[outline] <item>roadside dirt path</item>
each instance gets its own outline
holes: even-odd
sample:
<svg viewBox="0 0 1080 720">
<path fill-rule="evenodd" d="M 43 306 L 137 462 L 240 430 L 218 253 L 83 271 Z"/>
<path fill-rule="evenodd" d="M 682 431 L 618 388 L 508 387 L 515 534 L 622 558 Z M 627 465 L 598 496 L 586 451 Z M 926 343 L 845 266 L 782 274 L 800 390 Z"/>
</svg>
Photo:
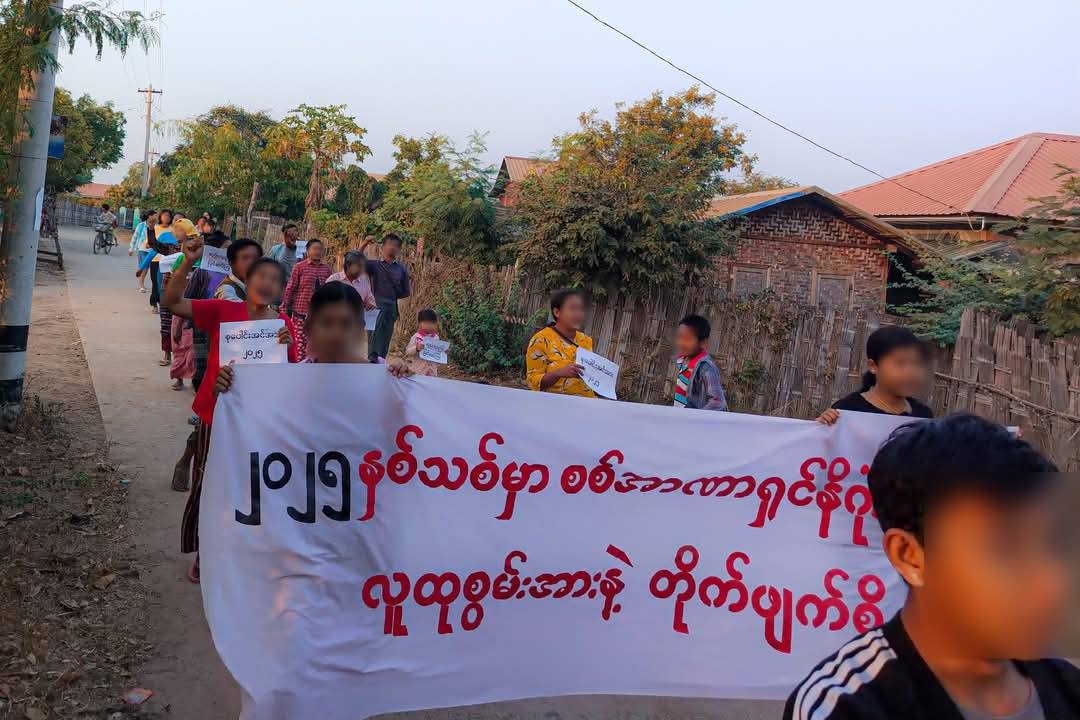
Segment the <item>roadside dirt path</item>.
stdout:
<svg viewBox="0 0 1080 720">
<path fill-rule="evenodd" d="M 92 233 L 86 228 L 64 227 L 62 231 L 68 291 L 105 425 L 112 461 L 130 480 L 130 503 L 138 554 L 148 573 L 144 580 L 155 592 L 149 611 L 147 635 L 157 646 L 157 658 L 142 673 L 142 682 L 156 693 L 149 703 L 181 720 L 236 718 L 239 712 L 239 691 L 217 656 L 204 618 L 200 590 L 185 578 L 189 559 L 179 553 L 179 522 L 187 495 L 170 490 L 171 471 L 186 441 L 192 396 L 190 389 L 179 392 L 170 389 L 167 369 L 159 366 L 158 316 L 149 312 L 148 295 L 137 292 L 134 258 L 128 258 L 125 247 L 114 248 L 112 255 L 91 255 Z"/>
<path fill-rule="evenodd" d="M 240 692 L 216 654 L 204 617 L 199 589 L 186 580 L 187 559 L 179 555 L 179 523 L 186 495 L 171 491 L 169 485 L 173 467 L 189 431 L 191 392 L 170 390 L 167 369 L 159 367 L 158 316 L 149 312 L 148 297 L 137 292 L 133 261 L 123 247 L 114 249 L 114 255 L 91 255 L 91 233 L 86 229 L 62 227 L 69 294 L 103 416 L 113 462 L 132 479 L 130 493 L 139 555 L 150 576 L 145 581 L 157 591 L 150 608 L 147 636 L 158 645 L 158 658 L 140 676 L 143 683 L 157 693 L 150 702 L 179 720 L 214 720 L 238 717 Z M 780 703 L 634 697 L 580 696 L 489 704 L 473 707 L 385 716 L 385 720 L 514 720 L 778 720 L 783 709 Z"/>
</svg>

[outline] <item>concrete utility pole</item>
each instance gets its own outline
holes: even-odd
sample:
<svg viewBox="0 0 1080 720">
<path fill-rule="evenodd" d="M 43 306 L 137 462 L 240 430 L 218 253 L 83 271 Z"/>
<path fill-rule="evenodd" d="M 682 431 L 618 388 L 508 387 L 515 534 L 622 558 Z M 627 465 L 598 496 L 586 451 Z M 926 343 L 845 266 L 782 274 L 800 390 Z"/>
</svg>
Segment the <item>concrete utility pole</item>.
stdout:
<svg viewBox="0 0 1080 720">
<path fill-rule="evenodd" d="M 6 283 L 6 296 L 0 304 L 0 425 L 12 432 L 21 412 L 26 355 L 40 226 L 55 83 L 55 72 L 50 68 L 33 76 L 33 91 L 19 89 L 18 108 L 26 108 L 28 127 L 18 135 L 12 149 L 10 182 L 17 188 L 16 198 L 6 204 L 2 238 L 0 238 L 0 264 Z M 48 50 L 54 58 L 58 55 L 60 32 L 57 28 L 49 37 Z M 53 0 L 52 8 L 63 13 L 63 0 Z"/>
<path fill-rule="evenodd" d="M 139 92 L 146 94 L 146 109 L 145 114 L 146 118 L 145 131 L 144 161 L 143 176 L 141 192 L 141 198 L 147 198 L 149 191 L 151 170 L 150 159 L 150 149 L 152 122 L 152 100 L 154 94 L 162 94 L 163 90 L 154 90 L 151 83 L 147 89 L 140 89 Z"/>
</svg>

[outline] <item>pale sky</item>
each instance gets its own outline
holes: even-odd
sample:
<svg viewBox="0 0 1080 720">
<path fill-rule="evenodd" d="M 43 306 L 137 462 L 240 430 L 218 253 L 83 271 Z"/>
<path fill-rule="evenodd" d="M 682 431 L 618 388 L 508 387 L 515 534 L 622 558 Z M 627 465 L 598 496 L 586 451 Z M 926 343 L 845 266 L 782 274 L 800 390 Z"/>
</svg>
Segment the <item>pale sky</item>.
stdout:
<svg viewBox="0 0 1080 720">
<path fill-rule="evenodd" d="M 614 103 L 685 89 L 692 81 L 560 0 L 127 0 L 115 6 L 164 12 L 160 46 L 146 55 L 134 49 L 125 60 L 109 50 L 99 63 L 85 46 L 64 57 L 59 83 L 72 92 L 114 102 L 128 117 L 125 160 L 94 178 L 115 183 L 143 152 L 144 98 L 136 91 L 150 82 L 165 92 L 155 100 L 155 121 L 194 117 L 212 106 L 229 102 L 280 117 L 298 104 L 344 104 L 368 132 L 365 140 L 375 153 L 362 163 L 368 171 L 385 172 L 393 165 L 391 138 L 398 133 L 418 136 L 434 131 L 462 140 L 472 130 L 488 131 L 489 161 L 546 150 L 553 136 L 574 128 L 579 112 L 594 108 L 611 115 Z M 578 0 L 600 16 L 730 94 L 823 143 L 889 175 L 1033 131 L 1080 133 L 1080 50 L 1075 33 L 1080 24 L 1078 0 L 832 0 L 812 4 L 803 0 Z M 715 112 L 748 133 L 747 149 L 759 156 L 758 170 L 838 192 L 876 178 L 785 133 L 720 97 Z M 154 136 L 153 150 L 167 151 L 176 139 Z"/>
</svg>

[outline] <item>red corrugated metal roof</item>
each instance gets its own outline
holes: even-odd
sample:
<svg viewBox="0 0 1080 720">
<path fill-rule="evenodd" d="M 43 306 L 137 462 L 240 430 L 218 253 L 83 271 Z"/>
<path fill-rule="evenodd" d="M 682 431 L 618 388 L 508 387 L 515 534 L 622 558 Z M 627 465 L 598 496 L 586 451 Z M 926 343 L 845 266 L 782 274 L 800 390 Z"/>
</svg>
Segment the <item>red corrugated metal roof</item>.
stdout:
<svg viewBox="0 0 1080 720">
<path fill-rule="evenodd" d="M 97 183 L 90 182 L 77 187 L 75 191 L 81 197 L 96 199 L 104 199 L 107 191 L 113 187 L 111 184 Z"/>
<path fill-rule="evenodd" d="M 946 216 L 970 213 L 1019 217 L 1032 205 L 1030 198 L 1055 194 L 1061 181 L 1054 179 L 1059 171 L 1058 164 L 1080 170 L 1080 136 L 1043 133 L 1034 133 L 993 145 L 890 178 L 906 186 L 885 180 L 841 193 L 840 197 L 870 213 L 882 217 L 925 216 Z"/>
<path fill-rule="evenodd" d="M 512 156 L 505 156 L 503 160 L 503 166 L 510 182 L 517 182 L 533 174 L 539 174 L 545 171 L 552 163 L 552 161 L 538 158 L 531 158 Z"/>
</svg>

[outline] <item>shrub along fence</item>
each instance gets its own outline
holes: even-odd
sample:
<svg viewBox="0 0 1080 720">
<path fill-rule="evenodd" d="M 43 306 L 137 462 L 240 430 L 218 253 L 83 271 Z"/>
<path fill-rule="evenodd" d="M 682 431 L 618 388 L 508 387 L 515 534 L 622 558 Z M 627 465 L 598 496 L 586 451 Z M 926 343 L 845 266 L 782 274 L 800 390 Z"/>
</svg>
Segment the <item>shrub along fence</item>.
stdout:
<svg viewBox="0 0 1080 720">
<path fill-rule="evenodd" d="M 673 331 L 679 319 L 692 311 L 707 316 L 713 327 L 709 348 L 720 368 L 733 411 L 811 419 L 838 398 L 859 388 L 865 365 L 865 338 L 882 324 L 896 323 L 898 319 L 863 310 L 842 311 L 780 302 L 768 296 L 741 299 L 729 297 L 723 284 L 714 283 L 682 291 L 659 292 L 643 298 L 616 292 L 591 304 L 584 329 L 594 339 L 594 350 L 620 364 L 619 394 L 625 400 L 660 404 L 672 402 Z M 956 344 L 931 351 L 932 381 L 925 394 L 937 416 L 965 410 L 1023 430 L 1025 437 L 1051 456 L 1063 469 L 1080 470 L 1080 338 L 1050 339 L 1037 336 L 1032 326 L 1024 321 L 1003 322 L 990 315 L 970 311 L 964 314 Z M 517 352 L 523 357 L 525 341 L 546 318 L 549 289 L 519 276 L 515 268 L 484 267 L 405 254 L 413 282 L 413 296 L 403 302 L 391 350 L 400 351 L 415 328 L 416 311 L 432 306 L 442 310 L 444 333 L 452 342 L 490 345 L 469 352 L 489 351 L 490 361 L 470 357 L 470 363 L 512 371 L 522 366 L 508 361 Z M 237 228 L 237 236 L 252 236 L 268 248 L 280 239 L 281 219 L 255 215 L 250 226 Z M 481 316 L 484 333 L 468 335 L 465 327 L 454 328 L 455 317 L 459 326 Z M 491 317 L 498 312 L 508 327 L 498 328 Z M 448 306 L 463 297 L 470 307 Z M 330 262 L 341 253 L 331 246 Z"/>
</svg>

